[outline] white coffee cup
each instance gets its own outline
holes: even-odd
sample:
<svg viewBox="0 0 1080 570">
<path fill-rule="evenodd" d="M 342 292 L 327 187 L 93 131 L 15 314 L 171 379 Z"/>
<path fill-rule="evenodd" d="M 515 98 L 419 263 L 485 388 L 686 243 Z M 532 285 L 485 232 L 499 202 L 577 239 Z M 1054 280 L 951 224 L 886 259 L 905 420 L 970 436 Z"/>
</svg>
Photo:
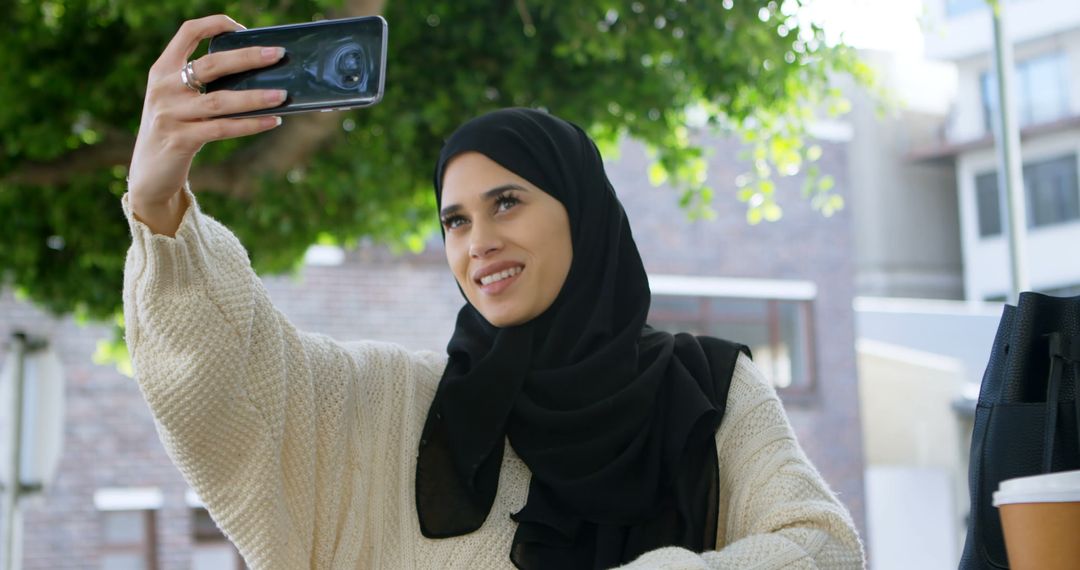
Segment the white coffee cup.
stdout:
<svg viewBox="0 0 1080 570">
<path fill-rule="evenodd" d="M 1080 470 L 1017 478 L 1003 481 L 993 496 L 993 505 L 998 507 L 1002 522 L 1010 568 L 1014 570 L 1037 569 L 1041 570 L 1076 569 L 1080 566 Z"/>
</svg>

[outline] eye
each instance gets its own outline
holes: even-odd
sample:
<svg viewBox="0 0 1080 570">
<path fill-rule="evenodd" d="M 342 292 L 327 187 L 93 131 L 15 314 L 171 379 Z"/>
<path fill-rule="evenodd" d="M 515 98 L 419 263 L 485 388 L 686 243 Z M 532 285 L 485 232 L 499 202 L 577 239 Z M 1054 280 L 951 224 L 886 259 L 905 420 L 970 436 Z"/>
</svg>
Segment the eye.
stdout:
<svg viewBox="0 0 1080 570">
<path fill-rule="evenodd" d="M 520 203 L 520 201 L 511 191 L 498 196 L 496 199 L 496 203 L 498 207 L 499 211 L 504 211 L 509 209 Z"/>
<path fill-rule="evenodd" d="M 458 226 L 458 222 L 466 222 L 465 218 L 459 215 L 454 215 L 443 218 L 441 221 L 443 226 L 448 230 L 454 229 Z"/>
</svg>

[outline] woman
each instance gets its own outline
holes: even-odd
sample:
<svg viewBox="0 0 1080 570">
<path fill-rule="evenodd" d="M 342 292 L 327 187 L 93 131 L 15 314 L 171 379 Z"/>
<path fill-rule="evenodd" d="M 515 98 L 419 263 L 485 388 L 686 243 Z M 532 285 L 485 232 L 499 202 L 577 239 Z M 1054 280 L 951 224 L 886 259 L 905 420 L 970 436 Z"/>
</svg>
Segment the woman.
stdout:
<svg viewBox="0 0 1080 570">
<path fill-rule="evenodd" d="M 774 392 L 740 346 L 713 338 L 662 334 L 645 324 L 650 292 L 630 229 L 593 144 L 579 128 L 549 115 L 521 108 L 498 111 L 468 122 L 447 139 L 434 177 L 449 265 L 466 300 L 445 355 L 371 341 L 346 344 L 296 330 L 271 304 L 235 236 L 201 211 L 185 182 L 193 154 L 207 141 L 273 129 L 274 119 L 209 119 L 220 114 L 275 106 L 281 94 L 258 92 L 199 94 L 179 71 L 201 39 L 238 27 L 222 15 L 186 22 L 152 69 L 125 205 L 134 238 L 124 275 L 127 338 L 138 378 L 170 454 L 224 531 L 254 568 L 595 568 L 862 567 L 862 549 L 848 514 L 801 452 Z M 281 54 L 271 46 L 206 55 L 189 70 L 202 81 L 271 63 Z"/>
</svg>

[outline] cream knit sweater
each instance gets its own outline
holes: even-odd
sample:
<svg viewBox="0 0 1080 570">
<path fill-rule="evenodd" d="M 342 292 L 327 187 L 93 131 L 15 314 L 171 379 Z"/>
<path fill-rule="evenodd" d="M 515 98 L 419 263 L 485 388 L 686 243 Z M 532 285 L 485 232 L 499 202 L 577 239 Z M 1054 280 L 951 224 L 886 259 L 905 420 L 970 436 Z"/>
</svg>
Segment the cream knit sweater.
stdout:
<svg viewBox="0 0 1080 570">
<path fill-rule="evenodd" d="M 442 568 L 483 569 L 512 567 L 508 555 L 516 524 L 508 516 L 524 506 L 530 475 L 528 468 L 507 445 L 496 500 L 488 518 L 480 530 L 457 538 L 434 540 L 421 536 L 415 511 L 414 473 L 419 435 L 447 356 L 377 341 L 339 342 L 325 336 L 298 331 L 275 308 L 250 265 L 245 249 L 228 229 L 202 212 L 189 191 L 189 207 L 174 238 L 155 234 L 132 215 L 127 195 L 121 200 L 134 238 L 125 266 L 124 301 L 127 340 L 137 379 L 169 454 L 252 569 L 377 569 Z M 799 447 L 775 392 L 751 361 L 740 355 L 732 381 L 727 412 L 716 436 L 721 478 L 717 551 L 700 554 L 673 547 L 656 550 L 623 567 L 628 569 L 785 568 L 863 568 L 862 547 L 849 516 Z"/>
</svg>

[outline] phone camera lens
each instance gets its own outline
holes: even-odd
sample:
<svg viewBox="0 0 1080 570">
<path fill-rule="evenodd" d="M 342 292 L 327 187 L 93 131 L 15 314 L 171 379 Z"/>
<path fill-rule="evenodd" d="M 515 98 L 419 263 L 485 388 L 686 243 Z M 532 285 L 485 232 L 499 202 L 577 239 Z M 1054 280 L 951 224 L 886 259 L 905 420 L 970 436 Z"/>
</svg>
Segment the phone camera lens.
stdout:
<svg viewBox="0 0 1080 570">
<path fill-rule="evenodd" d="M 344 87 L 351 87 L 357 85 L 364 79 L 365 69 L 365 55 L 362 49 L 356 49 L 354 48 L 340 53 L 336 63 L 336 67 Z"/>
</svg>

